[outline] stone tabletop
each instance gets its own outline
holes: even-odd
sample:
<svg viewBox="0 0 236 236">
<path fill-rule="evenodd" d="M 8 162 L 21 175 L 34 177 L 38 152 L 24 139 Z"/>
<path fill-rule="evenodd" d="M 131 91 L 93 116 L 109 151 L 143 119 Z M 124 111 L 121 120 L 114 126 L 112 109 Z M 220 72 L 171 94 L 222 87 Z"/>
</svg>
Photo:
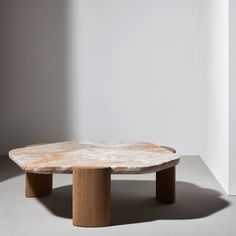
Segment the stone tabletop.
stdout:
<svg viewBox="0 0 236 236">
<path fill-rule="evenodd" d="M 179 161 L 179 155 L 176 154 L 167 149 L 151 143 L 145 142 L 89 142 L 67 141 L 68 142 L 63 142 L 47 144 L 33 145 L 22 148 L 11 150 L 9 153 L 9 157 L 26 172 L 39 173 L 72 173 L 74 166 L 83 167 L 111 167 L 112 174 L 132 174 L 156 172 L 177 165 Z"/>
</svg>

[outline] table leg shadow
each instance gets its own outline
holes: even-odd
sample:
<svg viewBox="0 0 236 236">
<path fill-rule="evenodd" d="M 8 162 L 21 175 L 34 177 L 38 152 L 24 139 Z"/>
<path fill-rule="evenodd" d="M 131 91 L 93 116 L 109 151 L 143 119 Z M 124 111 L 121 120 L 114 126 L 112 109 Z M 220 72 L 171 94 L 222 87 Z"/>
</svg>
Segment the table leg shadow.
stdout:
<svg viewBox="0 0 236 236">
<path fill-rule="evenodd" d="M 117 225 L 135 223 L 153 221 L 161 219 L 168 219 L 172 220 L 181 219 L 191 219 L 202 218 L 217 212 L 225 208 L 231 204 L 222 198 L 220 192 L 214 190 L 201 187 L 191 183 L 179 181 L 176 182 L 176 200 L 175 204 L 168 204 L 162 203 L 156 200 L 156 196 L 155 189 L 156 181 L 128 180 L 113 180 L 111 184 L 112 207 L 111 212 L 111 225 Z M 68 185 L 53 189 L 53 194 L 39 198 L 38 199 L 51 213 L 57 216 L 72 219 L 72 185 Z"/>
</svg>

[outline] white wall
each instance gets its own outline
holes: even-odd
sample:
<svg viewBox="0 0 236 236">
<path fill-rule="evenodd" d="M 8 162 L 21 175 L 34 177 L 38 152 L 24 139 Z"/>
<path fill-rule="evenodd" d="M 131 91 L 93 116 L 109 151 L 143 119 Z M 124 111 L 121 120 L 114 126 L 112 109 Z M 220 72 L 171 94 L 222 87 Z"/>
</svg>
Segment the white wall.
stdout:
<svg viewBox="0 0 236 236">
<path fill-rule="evenodd" d="M 66 1 L 58 0 L 4 0 L 0 2 L 4 10 L 2 27 L 4 38 L 2 43 L 3 51 L 1 58 L 2 63 L 0 97 L 1 95 L 0 153 L 4 154 L 11 148 L 21 146 L 29 143 L 53 141 L 68 139 L 90 139 L 115 140 L 128 139 L 147 140 L 176 147 L 181 154 L 199 154 L 201 150 L 203 120 L 202 99 L 202 83 L 199 79 L 198 50 L 198 24 L 199 20 L 198 9 L 198 2 L 194 0 L 128 0 L 124 1 L 106 0 L 70 0 Z"/>
<path fill-rule="evenodd" d="M 235 142 L 236 138 L 236 83 L 236 30 L 236 3 L 234 0 L 230 0 L 229 3 L 229 58 L 229 193 L 232 194 L 236 195 L 236 146 Z"/>
<path fill-rule="evenodd" d="M 235 143 L 236 137 L 236 113 L 235 109 L 236 93 L 236 84 L 235 80 L 236 72 L 235 66 L 236 60 L 236 49 L 235 45 L 236 39 L 236 3 L 232 0 L 201 0 L 199 5 L 200 13 L 200 76 L 205 82 L 205 105 L 204 118 L 205 122 L 202 157 L 205 162 L 216 178 L 221 184 L 227 193 L 232 194 L 236 194 L 236 158 L 236 147 Z"/>
<path fill-rule="evenodd" d="M 229 109 L 228 105 L 229 100 L 228 93 L 229 86 L 228 73 L 228 0 L 200 0 L 200 47 L 201 53 L 200 62 L 200 77 L 203 78 L 205 87 L 204 110 L 204 116 L 205 123 L 203 143 L 203 152 L 202 157 L 205 162 L 226 191 L 228 192 L 229 182 L 229 174 L 228 170 L 229 166 Z"/>
<path fill-rule="evenodd" d="M 67 51 L 66 32 L 66 6 L 65 1 L 57 0 L 1 0 L 0 5 L 0 110 L 0 154 L 6 154 L 9 149 L 36 142 L 49 142 L 62 140 L 67 138 L 67 113 L 66 100 L 67 102 L 66 80 L 67 72 L 65 56 Z"/>
<path fill-rule="evenodd" d="M 119 1 L 107 0 L 99 1 L 95 0 L 74 0 L 70 20 L 71 30 L 71 83 L 73 90 L 71 111 L 73 127 L 73 136 L 80 139 L 117 140 L 128 139 L 147 140 L 176 147 L 181 154 L 199 154 L 201 148 L 202 126 L 202 85 L 198 77 L 198 5 L 196 0 L 126 0 Z"/>
</svg>

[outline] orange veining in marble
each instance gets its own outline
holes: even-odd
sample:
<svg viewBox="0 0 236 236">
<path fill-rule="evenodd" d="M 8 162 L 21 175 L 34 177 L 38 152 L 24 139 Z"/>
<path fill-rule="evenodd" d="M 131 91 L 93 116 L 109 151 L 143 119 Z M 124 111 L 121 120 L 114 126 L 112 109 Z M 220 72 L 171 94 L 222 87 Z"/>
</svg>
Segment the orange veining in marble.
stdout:
<svg viewBox="0 0 236 236">
<path fill-rule="evenodd" d="M 70 141 L 65 142 L 46 144 L 33 145 L 22 148 L 12 150 L 8 153 L 10 158 L 25 171 L 37 173 L 72 173 L 72 172 L 74 166 L 88 167 L 111 167 L 113 173 L 125 174 L 126 173 L 146 173 L 155 172 L 177 165 L 179 161 L 179 156 L 176 154 L 164 148 L 154 144 L 146 142 L 86 142 Z"/>
</svg>

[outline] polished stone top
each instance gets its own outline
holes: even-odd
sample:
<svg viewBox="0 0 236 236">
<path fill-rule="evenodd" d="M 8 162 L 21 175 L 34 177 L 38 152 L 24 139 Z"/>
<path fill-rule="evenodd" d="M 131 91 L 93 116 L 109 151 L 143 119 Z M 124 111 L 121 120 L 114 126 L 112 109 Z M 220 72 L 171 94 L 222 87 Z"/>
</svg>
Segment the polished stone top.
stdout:
<svg viewBox="0 0 236 236">
<path fill-rule="evenodd" d="M 25 171 L 36 173 L 72 173 L 73 167 L 77 166 L 80 167 L 110 167 L 113 174 L 139 173 L 145 173 L 156 172 L 177 165 L 179 161 L 179 156 L 167 149 L 151 143 L 145 142 L 89 142 L 67 141 L 67 142 L 33 145 L 22 148 L 11 150 L 9 153 L 9 157 Z"/>
</svg>

